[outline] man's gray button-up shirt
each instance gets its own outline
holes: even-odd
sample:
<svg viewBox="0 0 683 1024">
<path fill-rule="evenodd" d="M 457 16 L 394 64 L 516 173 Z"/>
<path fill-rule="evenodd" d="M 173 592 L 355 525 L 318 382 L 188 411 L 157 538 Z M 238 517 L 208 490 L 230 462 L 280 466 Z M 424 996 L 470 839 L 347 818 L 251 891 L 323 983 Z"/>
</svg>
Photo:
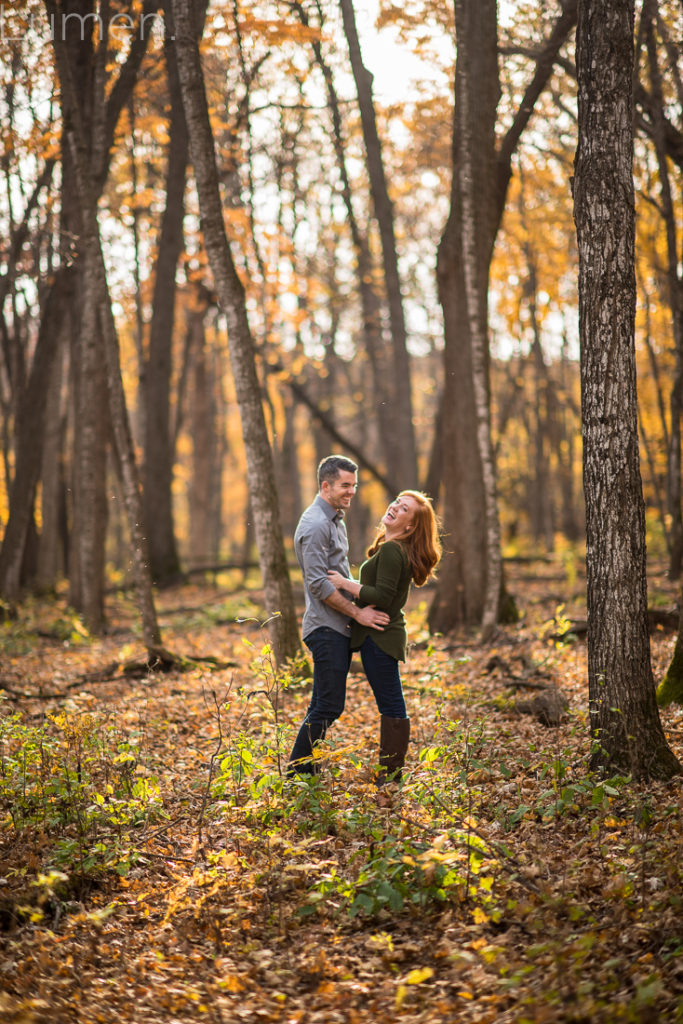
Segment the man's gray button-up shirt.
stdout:
<svg viewBox="0 0 683 1024">
<path fill-rule="evenodd" d="M 329 627 L 344 635 L 350 635 L 350 619 L 327 605 L 324 600 L 331 595 L 335 589 L 327 576 L 328 570 L 334 570 L 345 576 L 349 577 L 348 540 L 342 512 L 336 510 L 318 494 L 313 503 L 305 510 L 300 519 L 294 537 L 295 552 L 302 571 L 305 591 L 305 609 L 302 625 L 302 634 L 304 638 L 321 626 Z"/>
</svg>

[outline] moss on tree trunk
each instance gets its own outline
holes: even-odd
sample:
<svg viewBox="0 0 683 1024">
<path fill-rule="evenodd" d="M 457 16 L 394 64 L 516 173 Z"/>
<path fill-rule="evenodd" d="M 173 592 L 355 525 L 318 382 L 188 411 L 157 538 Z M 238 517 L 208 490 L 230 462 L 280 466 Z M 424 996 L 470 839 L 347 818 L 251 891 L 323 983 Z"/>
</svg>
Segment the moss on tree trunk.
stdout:
<svg viewBox="0 0 683 1024">
<path fill-rule="evenodd" d="M 665 675 L 657 690 L 657 703 L 661 708 L 672 703 L 683 704 L 683 639 L 679 629 L 679 632 L 672 659 Z"/>
</svg>

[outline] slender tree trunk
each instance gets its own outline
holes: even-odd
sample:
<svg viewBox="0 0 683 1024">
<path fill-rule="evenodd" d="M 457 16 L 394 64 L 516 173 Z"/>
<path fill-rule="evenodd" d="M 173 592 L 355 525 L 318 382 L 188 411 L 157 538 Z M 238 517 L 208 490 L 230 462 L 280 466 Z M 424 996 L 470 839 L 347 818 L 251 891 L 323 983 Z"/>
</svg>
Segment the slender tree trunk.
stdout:
<svg viewBox="0 0 683 1024">
<path fill-rule="evenodd" d="M 473 394 L 475 407 L 477 448 L 481 465 L 484 497 L 486 552 L 486 576 L 482 617 L 482 640 L 489 640 L 495 629 L 502 582 L 502 561 L 496 487 L 495 468 L 491 438 L 488 368 L 488 306 L 487 302 L 489 254 L 483 253 L 475 242 L 482 223 L 482 208 L 476 206 L 479 186 L 474 125 L 479 116 L 480 88 L 475 102 L 475 56 L 467 47 L 472 37 L 466 26 L 471 9 L 465 0 L 455 0 L 456 23 L 460 26 L 457 69 L 460 101 L 456 109 L 456 125 L 460 148 L 459 178 L 458 185 L 462 210 L 462 254 L 467 316 L 470 340 Z M 491 94 L 493 117 L 487 129 L 493 133 L 497 96 Z M 484 64 L 479 70 L 480 74 L 489 75 L 492 69 Z M 493 24 L 495 33 L 495 3 L 493 3 Z M 492 151 L 488 145 L 483 152 Z"/>
<path fill-rule="evenodd" d="M 534 421 L 534 485 L 531 496 L 530 521 L 535 544 L 545 546 L 546 551 L 552 551 L 554 546 L 551 478 L 549 453 L 550 435 L 550 400 L 551 386 L 543 350 L 537 304 L 538 294 L 537 255 L 531 243 L 527 229 L 525 211 L 525 185 L 520 164 L 519 172 L 521 181 L 518 209 L 524 235 L 523 250 L 526 263 L 526 273 L 525 294 L 528 306 L 531 330 L 531 354 L 533 359 L 535 400 Z"/>
<path fill-rule="evenodd" d="M 280 662 L 296 654 L 300 648 L 297 623 L 279 516 L 273 461 L 262 406 L 260 384 L 256 369 L 254 344 L 247 317 L 244 289 L 236 271 L 225 229 L 221 204 L 213 134 L 211 126 L 194 22 L 194 5 L 191 0 L 172 0 L 176 27 L 177 58 L 192 160 L 198 191 L 203 237 L 220 304 L 228 323 L 228 339 L 247 460 L 248 478 L 271 637 L 276 658 Z"/>
<path fill-rule="evenodd" d="M 574 468 L 577 464 L 575 455 L 576 445 L 576 422 L 580 420 L 580 410 L 574 411 L 574 403 L 567 400 L 572 393 L 574 372 L 567 356 L 568 340 L 563 336 L 560 365 L 560 391 L 555 402 L 553 420 L 556 425 L 555 445 L 559 467 L 560 489 L 562 497 L 562 513 L 561 517 L 563 534 L 574 543 L 585 536 L 582 508 L 577 507 L 580 499 L 580 490 L 574 478 Z"/>
<path fill-rule="evenodd" d="M 657 472 L 651 443 L 644 428 L 642 415 L 641 417 L 639 413 L 638 419 L 641 448 L 645 454 L 645 458 L 649 471 L 652 488 L 654 492 L 654 502 L 658 512 L 661 524 L 666 522 L 666 496 L 662 491 L 660 484 L 660 480 Z"/>
<path fill-rule="evenodd" d="M 381 240 L 384 276 L 392 338 L 393 368 L 393 410 L 396 422 L 395 429 L 400 440 L 401 461 L 398 468 L 400 475 L 398 482 L 401 488 L 414 486 L 417 479 L 417 467 L 411 383 L 412 378 L 394 227 L 394 212 L 387 185 L 372 90 L 372 76 L 363 63 L 352 0 L 340 0 L 340 4 L 353 74 L 357 90 L 372 200 Z"/>
<path fill-rule="evenodd" d="M 189 496 L 190 527 L 189 532 L 189 555 L 193 566 L 211 564 L 211 552 L 209 548 L 211 533 L 211 510 L 213 489 L 216 485 L 216 449 L 214 384 L 207 365 L 206 338 L 203 319 L 198 314 L 194 320 L 195 327 L 192 354 L 192 383 L 189 397 L 191 404 L 190 424 L 193 447 L 192 477 Z"/>
<path fill-rule="evenodd" d="M 65 368 L 67 351 L 66 332 L 62 326 L 45 406 L 45 424 L 41 476 L 41 530 L 36 584 L 39 590 L 53 591 L 58 579 L 64 576 L 66 568 L 63 529 L 64 476 L 63 453 L 65 430 L 65 414 L 63 396 L 65 389 Z"/>
<path fill-rule="evenodd" d="M 0 552 L 0 592 L 8 601 L 16 601 L 19 596 L 23 555 L 29 528 L 33 518 L 33 505 L 41 467 L 45 426 L 45 398 L 54 366 L 61 328 L 71 298 L 70 289 L 73 283 L 73 271 L 64 269 L 58 272 L 45 298 L 41 319 L 41 324 L 28 383 L 20 401 L 15 431 L 16 439 L 16 469 L 10 493 L 10 512 Z"/>
<path fill-rule="evenodd" d="M 277 448 L 277 458 L 276 473 L 280 497 L 281 515 L 283 525 L 286 535 L 293 536 L 299 519 L 303 511 L 295 425 L 297 406 L 292 394 L 282 394 L 284 426 Z"/>
<path fill-rule="evenodd" d="M 666 231 L 667 247 L 668 302 L 671 310 L 674 340 L 675 368 L 670 397 L 671 428 L 667 456 L 667 498 L 669 521 L 670 558 L 669 571 L 672 578 L 678 578 L 683 564 L 683 525 L 681 501 L 681 415 L 683 411 L 683 285 L 679 273 L 680 258 L 676 233 L 676 213 L 674 208 L 667 156 L 664 119 L 665 103 L 658 60 L 656 35 L 657 3 L 652 0 L 645 0 L 642 13 L 650 73 L 652 104 L 653 136 L 658 162 L 661 191 L 661 207 Z"/>
<path fill-rule="evenodd" d="M 152 577 L 161 585 L 178 577 L 180 566 L 174 532 L 172 490 L 173 464 L 173 447 L 170 424 L 170 394 L 175 313 L 176 274 L 179 257 L 183 250 L 184 197 L 189 146 L 173 40 L 174 30 L 170 0 L 166 0 L 165 11 L 167 21 L 164 48 L 170 103 L 168 158 L 166 181 L 166 202 L 159 239 L 148 357 L 144 373 L 145 419 L 145 455 L 143 479 L 143 495 Z"/>
<path fill-rule="evenodd" d="M 213 484 L 210 496 L 209 541 L 209 557 L 215 562 L 219 561 L 223 537 L 223 480 L 229 449 L 227 433 L 226 413 L 227 405 L 224 389 L 225 370 L 223 354 L 217 343 L 218 326 L 214 320 L 213 326 L 212 365 L 212 375 L 215 390 L 214 394 L 215 416 L 214 428 L 216 440 L 216 448 Z"/>
<path fill-rule="evenodd" d="M 106 394 L 102 341 L 98 312 L 96 268 L 89 262 L 89 246 L 82 238 L 78 263 L 83 294 L 79 334 L 75 340 L 73 366 L 75 410 L 73 469 L 73 525 L 69 572 L 69 603 L 82 614 L 85 624 L 92 633 L 101 633 L 104 623 L 104 552 L 107 517 L 107 506 L 105 490 L 106 472 L 106 445 L 108 433 Z"/>
<path fill-rule="evenodd" d="M 136 406 L 134 433 L 137 439 L 145 440 L 145 393 L 144 389 L 145 379 L 145 322 L 143 306 L 140 244 L 141 240 L 141 211 L 136 200 L 139 181 L 136 136 L 137 131 L 135 97 L 131 95 L 128 105 L 128 113 L 130 132 L 130 190 L 132 198 L 131 206 L 133 255 L 133 276 L 135 292 L 135 344 L 138 367 L 139 394 Z"/>
<path fill-rule="evenodd" d="M 635 219 L 633 177 L 633 112 L 632 99 L 634 0 L 580 0 L 577 39 L 579 135 L 575 166 L 574 211 L 579 249 L 579 301 L 584 472 L 587 524 L 587 584 L 589 711 L 593 743 L 592 767 L 605 772 L 631 772 L 635 778 L 667 778 L 682 770 L 664 738 L 656 704 L 648 635 L 644 506 L 639 468 L 635 360 Z"/>
<path fill-rule="evenodd" d="M 444 514 L 446 562 L 429 616 L 432 631 L 446 632 L 457 623 L 466 626 L 481 625 L 486 607 L 488 633 L 490 587 L 501 563 L 494 550 L 491 576 L 489 578 L 488 535 L 491 525 L 486 501 L 491 497 L 492 478 L 485 482 L 481 443 L 484 439 L 482 398 L 488 406 L 488 357 L 485 340 L 481 337 L 482 318 L 486 316 L 489 265 L 495 231 L 496 187 L 494 130 L 499 92 L 497 61 L 496 0 L 483 0 L 475 5 L 456 4 L 457 59 L 451 209 L 437 255 L 437 276 L 446 334 L 445 360 L 444 453 Z M 477 113 L 464 90 L 468 82 L 477 83 Z M 485 395 L 472 384 L 483 372 Z M 473 357 L 473 341 L 478 353 Z M 476 193 L 471 183 L 476 180 Z"/>
</svg>

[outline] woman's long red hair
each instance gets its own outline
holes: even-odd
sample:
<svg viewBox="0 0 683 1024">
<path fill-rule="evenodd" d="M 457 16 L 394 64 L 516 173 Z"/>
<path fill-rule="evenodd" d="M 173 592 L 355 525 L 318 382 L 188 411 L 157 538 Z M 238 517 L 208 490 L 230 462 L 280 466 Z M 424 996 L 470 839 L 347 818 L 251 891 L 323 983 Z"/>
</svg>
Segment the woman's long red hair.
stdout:
<svg viewBox="0 0 683 1024">
<path fill-rule="evenodd" d="M 431 499 L 421 491 L 406 490 L 399 493 L 398 497 L 409 496 L 417 502 L 417 507 L 411 533 L 399 541 L 405 548 L 411 569 L 412 579 L 418 587 L 423 585 L 432 575 L 441 556 L 442 550 L 439 534 L 437 518 L 432 506 Z M 372 544 L 368 549 L 367 556 L 374 555 L 385 539 L 385 525 L 380 524 Z"/>
</svg>

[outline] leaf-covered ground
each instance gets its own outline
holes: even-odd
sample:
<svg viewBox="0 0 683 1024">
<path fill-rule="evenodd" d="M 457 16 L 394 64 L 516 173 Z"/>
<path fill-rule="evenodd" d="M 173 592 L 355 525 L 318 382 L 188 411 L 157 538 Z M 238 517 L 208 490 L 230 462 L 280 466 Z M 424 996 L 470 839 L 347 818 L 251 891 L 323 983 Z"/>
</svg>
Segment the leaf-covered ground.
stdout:
<svg viewBox="0 0 683 1024">
<path fill-rule="evenodd" d="M 135 671 L 142 654 L 130 601 L 121 594 L 110 601 L 110 634 L 93 640 L 58 601 L 30 604 L 2 628 L 0 739 L 0 1019 L 9 1022 L 282 1022 L 556 1022 L 683 1021 L 683 957 L 680 781 L 646 786 L 589 777 L 584 643 L 579 639 L 558 640 L 570 617 L 583 615 L 569 591 L 581 588 L 556 565 L 518 567 L 512 584 L 525 617 L 484 649 L 466 638 L 428 638 L 418 591 L 409 615 L 413 649 L 403 677 L 414 732 L 405 784 L 378 791 L 372 783 L 378 726 L 371 695 L 355 660 L 344 717 L 330 732 L 321 773 L 312 783 L 284 783 L 280 774 L 310 691 L 301 665 L 282 679 L 274 671 L 259 620 L 259 594 L 232 585 L 187 587 L 159 595 L 165 645 L 195 662 L 177 671 L 152 675 Z M 550 728 L 514 705 L 538 695 L 540 684 L 556 684 L 570 705 L 559 726 Z M 683 759 L 683 708 L 661 712 L 670 746 Z M 653 665 L 659 678 L 670 656 L 675 636 L 660 629 L 653 635 Z M 661 578 L 651 592 L 661 604 L 673 599 Z"/>
</svg>

